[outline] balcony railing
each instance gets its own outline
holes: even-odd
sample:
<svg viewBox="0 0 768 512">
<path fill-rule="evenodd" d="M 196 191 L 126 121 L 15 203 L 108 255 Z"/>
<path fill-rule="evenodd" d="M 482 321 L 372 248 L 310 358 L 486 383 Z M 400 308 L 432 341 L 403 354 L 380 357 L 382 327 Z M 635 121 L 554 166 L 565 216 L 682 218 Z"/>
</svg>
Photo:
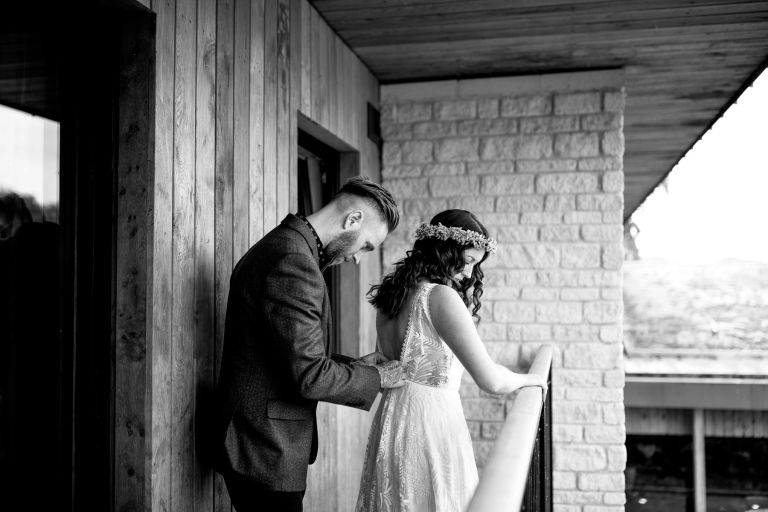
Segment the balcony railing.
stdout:
<svg viewBox="0 0 768 512">
<path fill-rule="evenodd" d="M 551 393 L 543 393 L 540 387 L 528 387 L 519 390 L 513 406 L 508 415 L 481 476 L 479 484 L 466 512 L 552 512 Z M 550 345 L 540 347 L 528 372 L 546 376 L 551 389 L 551 365 L 553 350 Z"/>
</svg>

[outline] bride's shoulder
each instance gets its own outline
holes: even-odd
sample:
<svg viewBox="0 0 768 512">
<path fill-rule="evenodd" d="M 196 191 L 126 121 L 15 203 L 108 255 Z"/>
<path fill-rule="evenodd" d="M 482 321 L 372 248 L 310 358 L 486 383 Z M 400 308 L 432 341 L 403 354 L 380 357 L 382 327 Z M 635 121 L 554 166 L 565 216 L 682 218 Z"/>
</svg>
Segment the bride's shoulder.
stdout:
<svg viewBox="0 0 768 512">
<path fill-rule="evenodd" d="M 432 314 L 439 313 L 445 313 L 452 314 L 459 310 L 466 309 L 458 293 L 452 287 L 442 284 L 435 284 L 431 290 L 429 300 L 430 311 Z"/>
</svg>

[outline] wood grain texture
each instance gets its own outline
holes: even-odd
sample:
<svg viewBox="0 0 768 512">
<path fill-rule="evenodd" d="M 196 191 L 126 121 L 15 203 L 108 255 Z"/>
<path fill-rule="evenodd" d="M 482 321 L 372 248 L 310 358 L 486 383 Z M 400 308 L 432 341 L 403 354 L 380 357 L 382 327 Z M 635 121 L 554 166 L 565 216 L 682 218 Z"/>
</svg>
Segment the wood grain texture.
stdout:
<svg viewBox="0 0 768 512">
<path fill-rule="evenodd" d="M 250 141 L 250 120 L 249 109 L 251 101 L 249 97 L 250 91 L 250 55 L 251 21 L 250 16 L 251 0 L 235 0 L 234 5 L 234 66 L 232 75 L 233 83 L 233 94 L 234 114 L 233 127 L 234 131 L 233 164 L 233 265 L 245 253 L 250 245 L 249 213 L 250 177 L 249 161 Z"/>
<path fill-rule="evenodd" d="M 255 2 L 251 4 L 250 21 L 250 50 L 249 129 L 250 133 L 249 142 L 249 184 L 250 188 L 249 211 L 250 245 L 255 243 L 264 235 L 264 126 L 263 122 L 264 104 L 264 70 L 265 66 L 264 53 L 264 2 Z"/>
<path fill-rule="evenodd" d="M 265 0 L 264 16 L 264 47 L 265 51 L 264 64 L 264 113 L 263 117 L 264 137 L 264 234 L 275 227 L 278 221 L 278 206 L 277 191 L 278 181 L 277 118 L 278 56 L 277 23 L 278 0 Z"/>
<path fill-rule="evenodd" d="M 173 214 L 174 70 L 175 50 L 174 46 L 175 10 L 175 0 L 153 1 L 153 10 L 156 14 L 155 117 L 155 165 L 151 232 L 152 236 L 151 271 L 151 313 L 147 318 L 149 336 L 147 342 L 150 365 L 150 397 L 145 406 L 145 417 L 149 419 L 147 462 L 148 480 L 146 488 L 148 494 L 147 503 L 153 511 L 168 512 L 172 510 L 171 498 L 172 416 L 172 384 L 171 380 L 172 354 L 172 324 Z"/>
<path fill-rule="evenodd" d="M 290 145 L 292 140 L 291 133 L 291 100 L 292 94 L 290 89 L 291 63 L 290 45 L 291 39 L 291 29 L 290 0 L 277 0 L 277 24 L 276 45 L 277 51 L 276 96 L 277 170 L 277 195 L 276 200 L 277 222 L 281 221 L 290 211 L 290 180 L 291 171 L 295 166 L 290 160 L 292 152 Z"/>
<path fill-rule="evenodd" d="M 214 299 L 215 281 L 215 221 L 214 217 L 215 193 L 216 45 L 216 0 L 197 0 L 196 88 L 195 109 L 195 169 L 195 317 L 196 321 L 194 354 L 195 368 L 195 407 L 194 452 L 196 457 L 194 493 L 195 510 L 214 511 L 214 473 L 212 469 L 212 455 L 209 442 L 203 441 L 211 438 L 213 410 L 213 391 L 215 383 L 215 303 Z"/>
</svg>

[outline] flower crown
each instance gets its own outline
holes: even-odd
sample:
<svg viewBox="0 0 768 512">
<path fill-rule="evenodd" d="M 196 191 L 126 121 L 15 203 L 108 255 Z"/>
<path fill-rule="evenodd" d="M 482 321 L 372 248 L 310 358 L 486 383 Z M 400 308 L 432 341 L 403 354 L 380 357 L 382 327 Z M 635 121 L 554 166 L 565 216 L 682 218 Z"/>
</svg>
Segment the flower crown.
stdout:
<svg viewBox="0 0 768 512">
<path fill-rule="evenodd" d="M 417 239 L 437 238 L 441 240 L 446 240 L 450 239 L 458 242 L 463 245 L 471 245 L 477 248 L 483 249 L 490 253 L 495 253 L 497 248 L 497 243 L 493 238 L 487 237 L 477 232 L 457 227 L 447 227 L 441 224 L 434 225 L 423 223 L 417 229 L 415 235 Z"/>
</svg>

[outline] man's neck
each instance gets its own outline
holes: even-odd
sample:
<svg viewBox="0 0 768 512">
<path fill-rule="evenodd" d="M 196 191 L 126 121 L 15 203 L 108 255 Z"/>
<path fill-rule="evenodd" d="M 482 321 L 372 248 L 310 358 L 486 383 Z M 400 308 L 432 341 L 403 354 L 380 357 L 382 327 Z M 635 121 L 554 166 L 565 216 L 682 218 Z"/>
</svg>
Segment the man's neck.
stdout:
<svg viewBox="0 0 768 512">
<path fill-rule="evenodd" d="M 332 228 L 333 224 L 328 211 L 327 208 L 323 208 L 305 217 L 309 223 L 310 223 L 320 239 L 321 242 L 325 247 L 332 238 Z"/>
</svg>

